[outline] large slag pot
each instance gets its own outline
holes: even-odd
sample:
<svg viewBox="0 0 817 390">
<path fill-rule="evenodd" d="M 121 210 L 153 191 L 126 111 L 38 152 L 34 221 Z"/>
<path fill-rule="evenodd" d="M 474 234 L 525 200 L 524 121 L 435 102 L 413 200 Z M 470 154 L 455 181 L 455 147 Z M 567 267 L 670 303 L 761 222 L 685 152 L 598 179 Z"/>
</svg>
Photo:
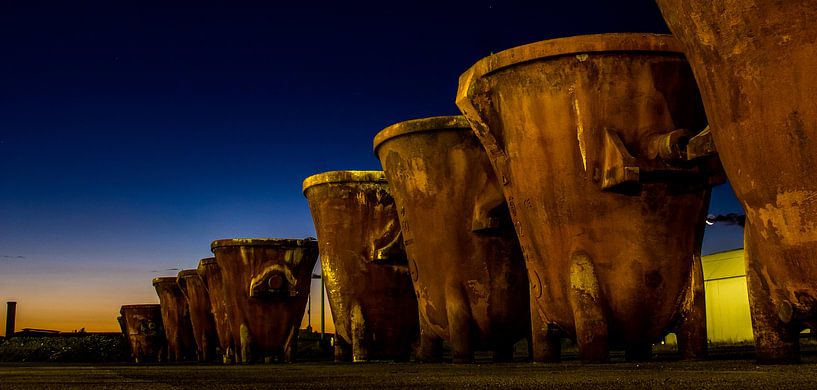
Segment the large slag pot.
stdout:
<svg viewBox="0 0 817 390">
<path fill-rule="evenodd" d="M 187 300 L 189 309 L 189 314 L 194 338 L 197 348 L 196 356 L 198 360 L 203 362 L 212 360 L 215 356 L 218 341 L 215 329 L 214 319 L 211 310 L 210 298 L 203 279 L 196 269 L 189 269 L 180 271 L 177 278 L 177 282 Z"/>
<path fill-rule="evenodd" d="M 799 357 L 798 333 L 805 327 L 813 327 L 817 322 L 817 168 L 817 0 L 737 0 L 728 2 L 704 0 L 657 0 L 663 15 L 674 35 L 683 45 L 699 85 L 716 147 L 731 184 L 746 213 L 745 234 L 745 251 L 749 296 L 758 359 L 762 361 L 796 361 Z"/>
<path fill-rule="evenodd" d="M 439 360 L 441 340 L 450 341 L 455 362 L 472 361 L 474 349 L 492 349 L 496 360 L 512 359 L 514 343 L 528 335 L 530 331 L 528 285 L 522 256 L 498 183 L 485 153 L 465 119 L 460 116 L 426 118 L 398 123 L 382 130 L 374 139 L 374 150 L 381 162 L 397 207 L 411 274 L 418 301 L 420 321 L 420 347 L 417 354 L 418 360 Z"/>
<path fill-rule="evenodd" d="M 124 330 L 126 334 L 134 362 L 138 363 L 149 362 L 161 362 L 165 360 L 166 345 L 166 341 L 162 324 L 162 319 L 161 306 L 158 304 L 140 304 L 136 305 L 123 305 L 120 310 L 121 317 L 124 323 Z"/>
<path fill-rule="evenodd" d="M 298 330 L 303 317 L 310 290 L 312 272 L 318 256 L 317 241 L 265 238 L 260 239 L 228 239 L 215 241 L 210 245 L 222 274 L 225 301 L 231 324 L 231 333 L 237 361 L 244 364 L 258 361 L 270 362 L 274 360 L 294 362 Z"/>
<path fill-rule="evenodd" d="M 382 171 L 333 171 L 312 176 L 303 181 L 303 191 L 308 200 L 316 229 L 320 251 L 322 274 L 325 283 L 336 330 L 335 347 L 335 360 L 365 361 L 371 359 L 409 360 L 412 350 L 412 343 L 417 339 L 418 325 L 417 302 L 408 268 L 395 204 Z"/>
<path fill-rule="evenodd" d="M 214 257 L 201 259 L 198 265 L 197 270 L 203 281 L 206 287 L 210 304 L 210 311 L 212 314 L 218 341 L 217 353 L 222 357 L 223 363 L 230 363 L 234 361 L 234 348 L 232 342 L 232 337 L 226 302 L 224 296 L 224 288 L 220 269 Z"/>
<path fill-rule="evenodd" d="M 479 61 L 461 76 L 457 102 L 484 146 L 501 181 L 527 263 L 533 301 L 535 360 L 551 361 L 558 359 L 558 334 L 576 339 L 583 361 L 607 360 L 609 348 L 624 348 L 629 359 L 648 359 L 652 343 L 674 329 L 686 357 L 700 357 L 706 352 L 705 315 L 700 249 L 712 182 L 718 181 L 707 168 L 718 161 L 687 162 L 684 147 L 689 138 L 707 125 L 693 76 L 677 42 L 671 36 L 643 34 L 605 34 L 549 40 L 507 50 Z"/>
<path fill-rule="evenodd" d="M 196 346 L 191 323 L 189 308 L 184 294 L 178 284 L 176 277 L 159 277 L 153 279 L 152 283 L 158 295 L 161 307 L 162 320 L 168 349 L 168 361 L 176 361 L 193 360 L 196 356 Z"/>
</svg>

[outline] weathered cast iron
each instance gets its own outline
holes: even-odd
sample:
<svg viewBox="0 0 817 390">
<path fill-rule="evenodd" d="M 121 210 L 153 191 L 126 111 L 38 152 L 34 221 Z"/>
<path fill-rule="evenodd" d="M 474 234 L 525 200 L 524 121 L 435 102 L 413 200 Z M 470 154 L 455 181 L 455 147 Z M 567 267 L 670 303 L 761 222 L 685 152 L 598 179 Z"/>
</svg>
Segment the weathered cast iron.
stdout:
<svg viewBox="0 0 817 390">
<path fill-rule="evenodd" d="M 317 241 L 265 238 L 261 239 L 228 239 L 213 241 L 211 247 L 221 271 L 226 305 L 231 324 L 231 333 L 236 352 L 236 360 L 242 364 L 260 361 L 271 362 L 275 359 L 288 362 L 294 362 L 298 329 L 303 316 L 310 289 L 312 272 L 318 256 Z"/>
<path fill-rule="evenodd" d="M 758 359 L 767 362 L 799 360 L 798 334 L 804 327 L 813 327 L 817 321 L 817 168 L 817 23 L 817 0 L 738 0 L 732 1 L 676 0 L 659 0 L 658 4 L 670 29 L 683 46 L 697 80 L 709 120 L 713 139 L 731 184 L 746 213 L 745 238 L 748 289 Z"/>
<path fill-rule="evenodd" d="M 332 171 L 308 177 L 303 183 L 303 191 L 309 203 L 318 238 L 321 267 L 336 330 L 335 345 L 335 360 L 366 361 L 370 359 L 392 359 L 405 361 L 410 358 L 413 342 L 417 339 L 418 325 L 417 302 L 408 270 L 396 208 L 383 171 Z"/>
<path fill-rule="evenodd" d="M 692 73 L 676 41 L 671 36 L 644 34 L 604 34 L 548 40 L 510 49 L 480 60 L 460 77 L 457 103 L 483 144 L 504 187 L 504 191 L 526 259 L 533 301 L 534 354 L 537 361 L 558 360 L 558 334 L 576 339 L 583 361 L 606 361 L 609 348 L 625 348 L 627 359 L 647 359 L 651 353 L 651 344 L 675 328 L 682 351 L 687 358 L 702 357 L 706 352 L 705 313 L 700 250 L 711 185 L 719 180 L 717 161 L 687 162 L 684 145 L 693 134 L 706 126 L 706 120 Z"/>
<path fill-rule="evenodd" d="M 230 328 L 230 321 L 224 296 L 223 283 L 220 269 L 214 257 L 199 260 L 197 270 L 205 284 L 210 302 L 210 311 L 213 317 L 216 332 L 218 340 L 218 346 L 217 351 L 225 364 L 234 362 L 234 348 L 232 342 L 232 336 Z"/>
<path fill-rule="evenodd" d="M 162 316 L 160 304 L 142 304 L 140 305 L 123 305 L 120 310 L 120 314 L 123 319 L 126 334 L 134 362 L 138 363 L 149 362 L 163 362 L 166 358 L 166 341 L 162 324 Z"/>
<path fill-rule="evenodd" d="M 218 341 L 215 329 L 214 319 L 211 309 L 210 299 L 203 279 L 196 269 L 189 269 L 180 271 L 177 278 L 177 282 L 183 293 L 188 304 L 190 320 L 197 349 L 196 354 L 198 360 L 202 362 L 210 361 L 214 358 Z"/>
<path fill-rule="evenodd" d="M 168 361 L 182 361 L 196 359 L 196 348 L 187 301 L 181 289 L 177 283 L 177 277 L 159 277 L 153 279 L 153 285 L 159 297 L 161 308 L 163 325 L 167 342 L 168 356 Z"/>
<path fill-rule="evenodd" d="M 381 162 L 397 207 L 411 274 L 418 301 L 420 321 L 420 345 L 417 355 L 418 361 L 440 360 L 440 346 L 443 339 L 450 341 L 455 362 L 472 362 L 474 349 L 493 349 L 495 360 L 508 360 L 512 358 L 514 343 L 530 334 L 528 284 L 522 256 L 499 185 L 484 151 L 463 116 L 426 118 L 398 123 L 382 130 L 374 139 L 374 150 Z"/>
</svg>

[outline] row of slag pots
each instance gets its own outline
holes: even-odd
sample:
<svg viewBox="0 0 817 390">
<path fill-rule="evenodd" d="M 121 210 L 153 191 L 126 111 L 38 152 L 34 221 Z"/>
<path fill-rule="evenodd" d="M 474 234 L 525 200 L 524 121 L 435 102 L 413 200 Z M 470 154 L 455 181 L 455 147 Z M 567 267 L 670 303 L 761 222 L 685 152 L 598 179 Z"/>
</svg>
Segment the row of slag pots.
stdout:
<svg viewBox="0 0 817 390">
<path fill-rule="evenodd" d="M 684 356 L 694 358 L 707 354 L 700 249 L 711 186 L 722 182 L 724 168 L 746 213 L 747 276 L 758 358 L 763 361 L 790 361 L 798 359 L 798 332 L 817 320 L 817 265 L 817 213 L 814 146 L 817 127 L 816 29 L 807 22 L 817 16 L 814 0 L 779 3 L 768 0 L 744 0 L 746 7 L 713 5 L 703 1 L 658 0 L 659 5 L 676 37 L 647 34 L 608 34 L 548 40 L 500 52 L 478 62 L 461 76 L 456 101 L 465 117 L 439 117 L 398 123 L 375 136 L 375 152 L 381 160 L 390 189 L 378 172 L 332 172 L 308 179 L 304 186 L 316 224 L 329 297 L 343 350 L 338 355 L 366 359 L 393 338 L 405 345 L 415 312 L 408 308 L 407 278 L 416 294 L 420 360 L 438 359 L 441 340 L 450 341 L 457 361 L 471 360 L 475 348 L 492 348 L 499 359 L 506 358 L 513 342 L 529 335 L 534 361 L 558 360 L 560 336 L 575 339 L 583 361 L 606 360 L 609 348 L 623 348 L 632 359 L 648 357 L 651 343 L 674 330 Z M 233 321 L 233 342 L 258 338 L 249 320 Z M 281 336 L 271 349 L 284 351 L 287 337 Z M 254 277 L 241 286 L 251 296 Z M 722 161 L 705 153 L 716 148 Z M 381 270 L 367 276 L 370 266 Z"/>
</svg>

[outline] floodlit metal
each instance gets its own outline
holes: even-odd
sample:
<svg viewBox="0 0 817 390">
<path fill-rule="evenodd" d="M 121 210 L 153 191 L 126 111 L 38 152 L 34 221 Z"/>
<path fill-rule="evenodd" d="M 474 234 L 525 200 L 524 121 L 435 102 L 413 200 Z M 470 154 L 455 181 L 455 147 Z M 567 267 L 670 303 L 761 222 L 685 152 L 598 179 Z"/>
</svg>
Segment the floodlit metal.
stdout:
<svg viewBox="0 0 817 390">
<path fill-rule="evenodd" d="M 381 131 L 374 139 L 374 150 L 382 164 L 397 206 L 411 274 L 418 301 L 420 320 L 420 345 L 416 359 L 426 361 L 439 360 L 441 342 L 444 338 L 452 344 L 454 362 L 472 362 L 475 349 L 492 349 L 496 360 L 508 360 L 512 358 L 514 343 L 528 335 L 530 331 L 528 285 L 521 251 L 510 221 L 501 190 L 485 153 L 462 116 L 428 118 L 397 123 Z"/>
<path fill-rule="evenodd" d="M 230 321 L 226 304 L 221 271 L 214 257 L 201 259 L 198 265 L 197 270 L 205 284 L 210 302 L 210 310 L 214 320 L 215 328 L 218 339 L 218 352 L 225 364 L 234 362 L 235 349 L 232 343 L 232 336 L 230 326 Z"/>
<path fill-rule="evenodd" d="M 806 327 L 814 327 L 817 322 L 817 47 L 817 0 L 737 0 L 728 2 L 701 0 L 657 0 L 663 15 L 672 32 L 683 45 L 699 85 L 711 128 L 712 137 L 732 186 L 746 213 L 745 234 L 745 254 L 751 311 L 758 359 L 765 362 L 794 361 L 799 359 L 799 331 Z"/>
<path fill-rule="evenodd" d="M 177 361 L 194 360 L 196 356 L 196 348 L 187 301 L 178 284 L 176 277 L 160 277 L 153 279 L 153 285 L 159 297 L 161 308 L 163 325 L 167 342 L 168 356 L 168 361 Z"/>
<path fill-rule="evenodd" d="M 196 269 L 180 270 L 176 281 L 183 292 L 188 304 L 190 318 L 193 334 L 197 348 L 197 359 L 202 362 L 210 361 L 214 358 L 218 341 L 208 292 L 203 278 Z"/>
<path fill-rule="evenodd" d="M 604 34 L 548 40 L 510 49 L 482 59 L 460 77 L 457 103 L 483 144 L 500 179 L 526 259 L 533 301 L 534 359 L 540 361 L 555 361 L 559 354 L 558 335 L 576 339 L 583 361 L 606 361 L 609 348 L 624 348 L 628 359 L 649 359 L 652 343 L 671 331 L 676 331 L 683 354 L 692 359 L 706 354 L 706 333 L 700 250 L 711 185 L 723 181 L 717 159 L 686 160 L 685 143 L 707 124 L 693 76 L 677 42 L 671 36 L 646 34 Z"/>
<path fill-rule="evenodd" d="M 318 256 L 317 242 L 310 240 L 298 240 L 265 238 L 261 239 L 227 239 L 214 241 L 211 246 L 222 275 L 224 297 L 231 324 L 231 333 L 237 361 L 242 363 L 279 361 L 294 362 L 298 328 L 303 317 L 310 289 L 312 271 Z"/>
<path fill-rule="evenodd" d="M 404 361 L 409 360 L 418 331 L 417 303 L 407 265 L 395 204 L 382 171 L 333 171 L 312 176 L 303 181 L 303 191 L 309 202 L 318 238 L 321 266 L 336 329 L 335 348 L 335 359 L 361 361 L 391 359 Z"/>
<path fill-rule="evenodd" d="M 166 350 L 167 346 L 162 321 L 161 305 L 157 304 L 142 304 L 140 305 L 125 305 L 121 307 L 120 312 L 124 325 L 124 331 L 127 337 L 133 359 L 136 363 L 151 362 L 162 362 L 166 360 Z"/>
</svg>

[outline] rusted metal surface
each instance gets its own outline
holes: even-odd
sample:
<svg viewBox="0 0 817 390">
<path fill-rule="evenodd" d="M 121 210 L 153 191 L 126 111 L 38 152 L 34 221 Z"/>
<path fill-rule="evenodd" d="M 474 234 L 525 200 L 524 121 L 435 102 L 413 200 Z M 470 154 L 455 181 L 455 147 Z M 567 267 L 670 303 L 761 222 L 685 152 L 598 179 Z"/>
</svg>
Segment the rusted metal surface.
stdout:
<svg viewBox="0 0 817 390">
<path fill-rule="evenodd" d="M 194 360 L 196 356 L 196 348 L 187 301 L 181 289 L 177 283 L 177 277 L 160 277 L 153 279 L 153 285 L 159 297 L 161 308 L 163 325 L 167 342 L 168 361 L 176 361 Z"/>
<path fill-rule="evenodd" d="M 758 359 L 762 361 L 796 361 L 799 357 L 798 332 L 817 323 L 817 168 L 817 25 L 817 1 L 737 0 L 728 2 L 696 0 L 659 0 L 658 4 L 671 31 L 683 45 L 696 77 L 711 126 L 711 132 L 731 184 L 746 213 L 745 238 L 748 286 Z"/>
<path fill-rule="evenodd" d="M 232 343 L 231 327 L 224 293 L 221 271 L 214 257 L 199 260 L 197 270 L 203 281 L 206 287 L 210 301 L 210 308 L 213 318 L 218 341 L 217 353 L 222 357 L 223 363 L 233 363 L 235 350 Z"/>
<path fill-rule="evenodd" d="M 281 361 L 294 362 L 298 328 L 303 317 L 310 289 L 312 272 L 318 256 L 317 242 L 310 240 L 268 239 L 229 239 L 213 241 L 211 247 L 221 271 L 226 306 L 231 323 L 231 335 L 236 351 L 236 360 L 241 363 Z"/>
<path fill-rule="evenodd" d="M 395 205 L 382 171 L 334 171 L 311 176 L 303 182 L 303 191 L 309 202 L 318 238 L 321 267 L 336 330 L 335 347 L 335 360 L 351 360 L 358 361 L 391 359 L 405 361 L 410 358 L 413 342 L 417 339 L 418 325 L 417 302 L 407 264 Z"/>
<path fill-rule="evenodd" d="M 577 340 L 584 361 L 606 361 L 609 348 L 624 348 L 628 358 L 638 360 L 650 357 L 651 344 L 674 329 L 685 357 L 700 357 L 706 354 L 705 310 L 700 259 L 700 250 L 711 185 L 721 180 L 717 160 L 707 159 L 688 162 L 684 152 L 687 140 L 706 126 L 706 120 L 692 73 L 676 41 L 669 36 L 645 34 L 606 34 L 549 40 L 510 49 L 479 61 L 461 76 L 457 102 L 484 146 L 501 181 L 527 263 L 533 300 L 534 360 L 551 361 L 558 359 L 558 334 Z"/>
<path fill-rule="evenodd" d="M 690 160 L 711 156 L 718 153 L 717 152 L 709 125 L 704 130 L 690 139 L 686 147 L 687 157 Z"/>
<path fill-rule="evenodd" d="M 144 304 L 140 305 L 125 305 L 121 307 L 120 312 L 124 325 L 124 331 L 127 337 L 133 358 L 136 363 L 151 362 L 163 362 L 166 358 L 166 341 L 162 321 L 161 305 L 157 304 Z"/>
<path fill-rule="evenodd" d="M 512 345 L 530 333 L 528 286 L 522 255 L 498 183 L 485 153 L 463 117 L 451 116 L 422 119 L 398 123 L 381 131 L 374 139 L 374 150 L 382 164 L 397 206 L 411 274 L 418 301 L 420 320 L 420 345 L 417 355 L 418 360 L 439 360 L 441 340 L 446 339 L 452 344 L 454 362 L 472 362 L 474 349 L 492 349 L 498 361 L 512 358 Z"/>
<path fill-rule="evenodd" d="M 202 277 L 196 269 L 189 269 L 180 271 L 177 278 L 177 282 L 183 293 L 188 303 L 189 313 L 193 334 L 197 349 L 196 354 L 198 360 L 204 362 L 214 359 L 218 342 L 209 295 Z"/>
</svg>

